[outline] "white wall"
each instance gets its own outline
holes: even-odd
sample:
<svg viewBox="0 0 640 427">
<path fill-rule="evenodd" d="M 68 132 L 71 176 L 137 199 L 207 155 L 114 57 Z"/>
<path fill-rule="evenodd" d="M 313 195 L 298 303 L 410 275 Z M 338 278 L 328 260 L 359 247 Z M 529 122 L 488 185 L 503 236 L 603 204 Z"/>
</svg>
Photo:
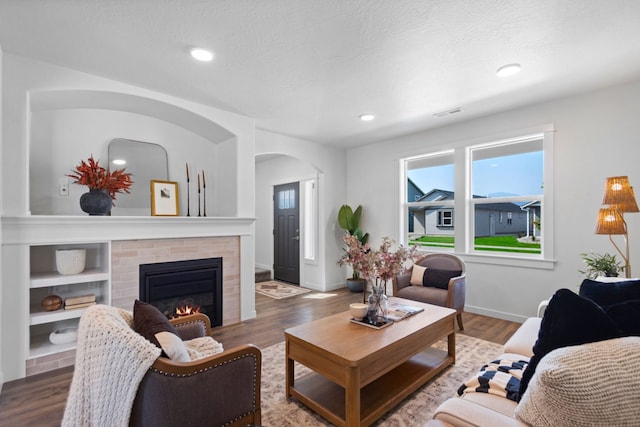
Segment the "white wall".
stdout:
<svg viewBox="0 0 640 427">
<path fill-rule="evenodd" d="M 2 112 L 3 104 L 3 92 L 2 75 L 3 53 L 1 45 L 0 47 L 0 164 L 3 164 L 3 116 Z M 2 242 L 2 220 L 3 210 L 2 183 L 3 177 L 0 173 L 0 242 Z M 0 393 L 4 382 L 4 373 L 2 367 L 2 331 L 0 327 Z M 2 274 L 0 274 L 0 307 L 2 307 L 3 299 L 3 281 Z M 3 317 L 3 313 L 0 313 L 0 321 L 4 322 L 8 320 Z M 2 247 L 0 244 L 0 264 L 2 261 Z"/>
<path fill-rule="evenodd" d="M 491 141 L 506 135 L 547 124 L 555 126 L 554 164 L 555 184 L 555 264 L 552 270 L 481 263 L 463 255 L 467 263 L 467 310 L 507 319 L 520 320 L 535 314 L 538 302 L 551 296 L 555 290 L 564 287 L 576 290 L 583 278 L 578 272 L 583 266 L 579 253 L 591 251 L 616 253 L 607 236 L 593 234 L 606 176 L 628 175 L 632 185 L 640 185 L 640 173 L 636 163 L 640 153 L 640 121 L 636 118 L 640 107 L 640 80 L 628 84 L 511 111 L 350 150 L 347 154 L 347 163 L 365 163 L 367 167 L 347 170 L 347 198 L 353 205 L 362 204 L 364 208 L 362 227 L 371 234 L 373 243 L 387 235 L 399 240 L 399 174 L 398 159 L 404 156 L 429 151 L 430 147 L 458 146 L 468 141 Z M 640 275 L 640 241 L 635 231 L 640 230 L 640 214 L 628 214 L 626 218 L 630 229 L 631 261 L 636 276 Z"/>
<path fill-rule="evenodd" d="M 218 145 L 206 140 L 200 136 L 181 127 L 152 117 L 126 112 L 95 109 L 66 109 L 33 112 L 31 116 L 30 193 L 30 210 L 32 215 L 84 215 L 79 206 L 79 197 L 89 189 L 85 186 L 72 184 L 69 177 L 69 196 L 59 196 L 58 183 L 82 160 L 86 160 L 91 154 L 103 167 L 108 167 L 108 143 L 115 138 L 123 138 L 159 144 L 167 151 L 169 173 L 168 180 L 179 183 L 180 215 L 186 215 L 187 210 L 186 178 L 185 163 L 189 163 L 191 174 L 195 175 L 205 169 L 208 178 L 207 191 L 209 197 L 219 193 L 220 181 L 213 179 L 213 172 L 219 169 L 218 165 L 233 164 L 236 155 L 223 160 L 217 155 Z M 147 209 L 140 213 L 132 213 L 125 209 L 121 211 L 117 200 L 133 196 L 125 194 L 118 194 L 112 211 L 112 215 L 150 215 L 150 200 L 146 201 Z M 235 193 L 225 204 L 215 203 L 209 198 L 208 212 L 209 216 L 224 216 L 217 213 L 220 207 L 230 205 L 235 208 Z M 191 213 L 197 210 L 197 185 L 195 176 L 190 185 Z M 142 185 L 148 194 L 149 182 L 138 182 L 134 175 L 132 193 Z M 156 179 L 167 179 L 164 173 Z"/>
<path fill-rule="evenodd" d="M 345 202 L 345 152 L 335 148 L 262 130 L 256 130 L 256 156 L 269 155 L 284 155 L 287 157 L 256 163 L 256 243 L 258 264 L 271 265 L 273 261 L 273 238 L 271 234 L 273 220 L 272 189 L 274 184 L 293 182 L 318 176 L 318 259 L 316 263 L 304 263 L 301 273 L 304 278 L 304 286 L 323 291 L 344 287 L 345 272 L 335 264 L 341 253 L 341 243 L 342 230 L 337 227 L 336 220 L 339 207 Z"/>
<path fill-rule="evenodd" d="M 170 177 L 184 178 L 184 159 L 193 154 L 194 166 L 208 170 L 221 169 L 230 181 L 237 182 L 236 193 L 241 193 L 242 197 L 235 196 L 232 201 L 235 205 L 233 211 L 238 216 L 250 217 L 254 215 L 253 187 L 254 183 L 254 120 L 243 116 L 156 92 L 11 54 L 5 54 L 3 65 L 4 111 L 4 122 L 11 124 L 3 128 L 5 155 L 2 171 L 4 180 L 3 193 L 6 208 L 3 215 L 12 216 L 26 215 L 29 210 L 29 168 L 31 120 L 38 119 L 42 106 L 38 104 L 38 112 L 31 113 L 30 95 L 34 93 L 65 91 L 96 91 L 96 99 L 104 99 L 104 93 L 113 94 L 114 101 L 120 94 L 125 103 L 137 102 L 136 108 L 146 104 L 152 118 L 164 105 L 171 115 L 191 115 L 192 119 L 181 117 L 177 121 L 189 122 L 204 121 L 214 122 L 235 136 L 233 140 L 234 150 L 218 148 L 228 153 L 235 151 L 236 158 L 231 161 L 222 160 L 217 164 L 213 154 L 201 155 L 195 150 L 191 151 L 188 143 L 200 138 L 196 135 L 186 136 L 187 141 L 173 141 L 177 153 L 170 157 Z M 67 160 L 59 159 L 60 164 L 52 166 L 58 171 L 70 170 L 82 157 L 77 158 L 79 147 L 74 147 Z M 157 123 L 142 130 L 142 125 L 148 125 L 150 121 L 141 120 L 137 133 L 142 136 L 141 141 L 149 140 L 143 136 L 156 137 L 161 129 Z M 95 140 L 85 142 L 84 148 L 88 154 L 104 151 L 104 142 L 98 134 Z M 62 139 L 65 132 L 72 134 L 83 131 L 80 121 L 71 129 L 60 129 L 56 131 Z M 117 130 L 132 130 L 133 126 L 125 122 Z M 166 123 L 163 128 L 170 129 L 170 124 Z M 12 185 L 6 185 L 8 176 Z M 227 145 L 228 141 L 218 145 Z M 175 157 L 183 157 L 178 161 Z M 38 97 L 47 100 L 45 96 Z"/>
</svg>

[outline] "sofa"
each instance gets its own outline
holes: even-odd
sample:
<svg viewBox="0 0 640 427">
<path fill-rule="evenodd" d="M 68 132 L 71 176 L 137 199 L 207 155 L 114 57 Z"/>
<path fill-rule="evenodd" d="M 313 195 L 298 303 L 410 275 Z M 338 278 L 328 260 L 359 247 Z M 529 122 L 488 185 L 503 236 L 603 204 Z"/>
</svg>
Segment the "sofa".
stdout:
<svg viewBox="0 0 640 427">
<path fill-rule="evenodd" d="M 585 280 L 580 288 L 580 295 L 567 289 L 558 290 L 550 300 L 542 318 L 534 317 L 527 319 L 505 344 L 501 354 L 496 356 L 496 362 L 503 368 L 512 361 L 524 361 L 523 369 L 506 370 L 502 374 L 510 379 L 494 386 L 485 375 L 494 361 L 487 361 L 478 374 L 463 384 L 453 398 L 448 399 L 437 408 L 427 426 L 544 426 L 617 425 L 640 426 L 640 399 L 636 398 L 640 380 L 640 299 L 634 299 L 640 291 L 640 281 L 607 288 L 603 284 Z M 612 293 L 620 292 L 620 298 L 612 297 Z"/>
</svg>

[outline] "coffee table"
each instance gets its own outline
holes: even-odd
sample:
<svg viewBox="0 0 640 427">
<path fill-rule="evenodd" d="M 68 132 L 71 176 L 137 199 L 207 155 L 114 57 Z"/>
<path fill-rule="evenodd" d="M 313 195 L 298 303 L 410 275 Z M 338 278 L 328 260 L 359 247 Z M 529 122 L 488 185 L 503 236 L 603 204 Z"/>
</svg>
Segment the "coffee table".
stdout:
<svg viewBox="0 0 640 427">
<path fill-rule="evenodd" d="M 295 398 L 337 426 L 368 426 L 437 374 L 455 362 L 455 310 L 398 298 L 391 297 L 389 301 L 423 307 L 424 311 L 379 330 L 350 322 L 351 317 L 348 311 L 317 320 L 285 330 L 286 350 L 286 396 Z M 295 361 L 314 371 L 302 378 L 294 379 Z M 432 344 L 444 337 L 448 337 L 448 351 L 431 348 Z"/>
</svg>

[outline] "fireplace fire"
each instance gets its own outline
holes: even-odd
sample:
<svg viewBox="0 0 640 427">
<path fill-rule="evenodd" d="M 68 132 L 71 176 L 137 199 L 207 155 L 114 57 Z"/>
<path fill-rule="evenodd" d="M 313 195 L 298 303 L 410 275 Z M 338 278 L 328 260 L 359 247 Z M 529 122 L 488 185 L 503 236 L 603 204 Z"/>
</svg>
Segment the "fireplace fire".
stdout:
<svg viewBox="0 0 640 427">
<path fill-rule="evenodd" d="M 183 305 L 175 308 L 175 314 L 174 318 L 186 316 L 197 313 L 200 313 L 200 306 Z"/>
<path fill-rule="evenodd" d="M 206 314 L 210 318 L 212 326 L 222 326 L 222 258 L 207 258 L 203 259 L 144 264 L 139 265 L 140 276 L 139 285 L 139 299 L 155 306 L 170 319 L 198 312 Z"/>
</svg>

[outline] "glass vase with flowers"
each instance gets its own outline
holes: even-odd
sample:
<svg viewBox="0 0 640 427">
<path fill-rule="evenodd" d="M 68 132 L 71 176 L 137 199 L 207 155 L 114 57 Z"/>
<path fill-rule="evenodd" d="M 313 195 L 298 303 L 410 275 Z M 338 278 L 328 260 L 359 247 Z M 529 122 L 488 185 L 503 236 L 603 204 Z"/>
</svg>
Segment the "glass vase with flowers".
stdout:
<svg viewBox="0 0 640 427">
<path fill-rule="evenodd" d="M 387 298 L 386 294 L 387 282 L 410 266 L 405 264 L 412 262 L 420 257 L 416 246 L 407 249 L 401 245 L 393 252 L 391 248 L 395 242 L 388 237 L 384 237 L 379 249 L 373 249 L 367 244 L 362 244 L 355 236 L 345 235 L 344 240 L 347 246 L 345 253 L 338 262 L 339 265 L 350 264 L 354 269 L 357 268 L 363 278 L 371 281 L 371 291 L 366 301 L 369 306 L 367 316 L 370 323 L 378 324 L 387 322 Z"/>
</svg>

